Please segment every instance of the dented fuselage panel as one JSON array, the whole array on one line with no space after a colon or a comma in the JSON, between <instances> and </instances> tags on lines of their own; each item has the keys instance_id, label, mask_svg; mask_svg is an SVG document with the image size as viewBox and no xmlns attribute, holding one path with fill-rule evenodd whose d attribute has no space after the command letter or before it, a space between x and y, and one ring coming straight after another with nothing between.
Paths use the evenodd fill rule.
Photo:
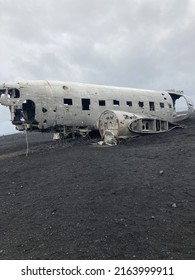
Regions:
<instances>
[{"instance_id":1,"label":"dented fuselage panel","mask_svg":"<svg viewBox=\"0 0 195 280\"><path fill-rule=\"evenodd\" d=\"M100 125L100 117L106 110L117 112L117 111L135 118L157 119L163 121L174 122L189 117L194 110L192 100L181 92L171 91L158 91L126 88L103 86L96 85L75 83L52 81L26 81L28 82L8 83L0 84L0 104L10 107L12 123L20 130L28 129L31 130L59 132L65 135L71 131L89 131L93 129L98 129ZM175 112L175 101L181 97L185 98L188 109L180 115ZM124 134L129 133L129 127L124 127Z\"/></svg>"}]
</instances>

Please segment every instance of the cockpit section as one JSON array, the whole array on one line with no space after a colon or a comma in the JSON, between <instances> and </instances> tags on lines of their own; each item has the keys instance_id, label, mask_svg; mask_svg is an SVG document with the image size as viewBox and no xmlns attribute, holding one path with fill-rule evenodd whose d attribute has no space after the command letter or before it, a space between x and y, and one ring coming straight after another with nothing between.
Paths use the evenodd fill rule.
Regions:
<instances>
[{"instance_id":1,"label":"cockpit section","mask_svg":"<svg viewBox=\"0 0 195 280\"><path fill-rule=\"evenodd\" d=\"M37 125L38 123L35 119L36 109L35 111L36 106L35 102L33 100L27 99L26 100L22 99L21 98L21 94L20 89L19 89L15 87L7 87L3 88L4 86L3 84L3 86L0 90L0 104L4 105L9 107L11 114L11 120L18 130L24 130L26 125L31 129L37 129Z\"/></svg>"},{"instance_id":2,"label":"cockpit section","mask_svg":"<svg viewBox=\"0 0 195 280\"><path fill-rule=\"evenodd\" d=\"M6 91L6 89L0 89L0 98L5 97Z\"/></svg>"},{"instance_id":3,"label":"cockpit section","mask_svg":"<svg viewBox=\"0 0 195 280\"><path fill-rule=\"evenodd\" d=\"M0 89L0 104L7 106L9 105L7 103L6 105L7 98L8 100L7 95L7 89Z\"/></svg>"},{"instance_id":4,"label":"cockpit section","mask_svg":"<svg viewBox=\"0 0 195 280\"><path fill-rule=\"evenodd\" d=\"M15 104L18 99L20 98L20 90L16 88L1 88L0 91L0 104L7 106L11 106Z\"/></svg>"},{"instance_id":5,"label":"cockpit section","mask_svg":"<svg viewBox=\"0 0 195 280\"><path fill-rule=\"evenodd\" d=\"M10 99L11 98L20 98L20 93L19 89L15 88L11 88L7 89L0 89L0 98L4 98L2 97Z\"/></svg>"}]
</instances>

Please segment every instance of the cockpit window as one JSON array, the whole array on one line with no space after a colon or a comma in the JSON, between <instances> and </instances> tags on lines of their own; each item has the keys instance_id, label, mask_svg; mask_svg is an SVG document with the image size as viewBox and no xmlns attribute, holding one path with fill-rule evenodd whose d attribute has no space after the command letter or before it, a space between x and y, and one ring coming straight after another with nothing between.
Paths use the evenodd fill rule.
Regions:
<instances>
[{"instance_id":1,"label":"cockpit window","mask_svg":"<svg viewBox=\"0 0 195 280\"><path fill-rule=\"evenodd\" d=\"M8 96L11 98L19 98L20 96L20 91L18 89L12 88L13 89L8 89Z\"/></svg>"},{"instance_id":2,"label":"cockpit window","mask_svg":"<svg viewBox=\"0 0 195 280\"><path fill-rule=\"evenodd\" d=\"M6 91L5 89L0 89L0 97L3 97L5 95Z\"/></svg>"}]
</instances>

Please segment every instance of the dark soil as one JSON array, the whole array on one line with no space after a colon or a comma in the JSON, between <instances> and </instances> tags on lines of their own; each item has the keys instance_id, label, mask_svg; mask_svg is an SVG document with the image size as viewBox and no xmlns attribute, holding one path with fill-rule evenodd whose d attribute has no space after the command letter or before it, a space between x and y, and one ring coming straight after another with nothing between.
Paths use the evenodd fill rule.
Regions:
<instances>
[{"instance_id":1,"label":"dark soil","mask_svg":"<svg viewBox=\"0 0 195 280\"><path fill-rule=\"evenodd\" d=\"M96 145L98 139L83 139L67 140L63 143L53 142L50 134L33 133L28 135L29 143L29 155L26 157L26 149L25 134L19 134L0 137L0 259L139 259L195 259L195 117L184 122L186 129L176 129L167 133L137 137L112 147Z\"/></svg>"}]
</instances>

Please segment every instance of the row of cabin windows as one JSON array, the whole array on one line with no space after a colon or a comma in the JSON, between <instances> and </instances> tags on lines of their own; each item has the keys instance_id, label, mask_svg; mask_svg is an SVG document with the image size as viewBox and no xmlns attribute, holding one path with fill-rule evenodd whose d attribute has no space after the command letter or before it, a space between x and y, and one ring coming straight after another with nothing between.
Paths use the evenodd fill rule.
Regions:
<instances>
[{"instance_id":1,"label":"row of cabin windows","mask_svg":"<svg viewBox=\"0 0 195 280\"><path fill-rule=\"evenodd\" d=\"M90 99L86 98L82 98L81 100L82 104L82 110L89 110L90 108ZM64 105L73 105L73 100L69 98L65 98L67 99L64 99ZM150 111L155 111L155 103L153 102L149 102L149 105ZM106 101L104 100L99 100L99 106L106 106ZM118 100L113 100L113 106L120 106L120 101ZM126 101L126 105L129 107L131 107L133 106L132 101ZM144 103L143 101L139 101L138 104L140 108L144 108ZM165 106L166 105L162 102L160 102L160 108L164 108ZM171 104L169 104L169 108L172 108Z\"/></svg>"}]
</instances>

